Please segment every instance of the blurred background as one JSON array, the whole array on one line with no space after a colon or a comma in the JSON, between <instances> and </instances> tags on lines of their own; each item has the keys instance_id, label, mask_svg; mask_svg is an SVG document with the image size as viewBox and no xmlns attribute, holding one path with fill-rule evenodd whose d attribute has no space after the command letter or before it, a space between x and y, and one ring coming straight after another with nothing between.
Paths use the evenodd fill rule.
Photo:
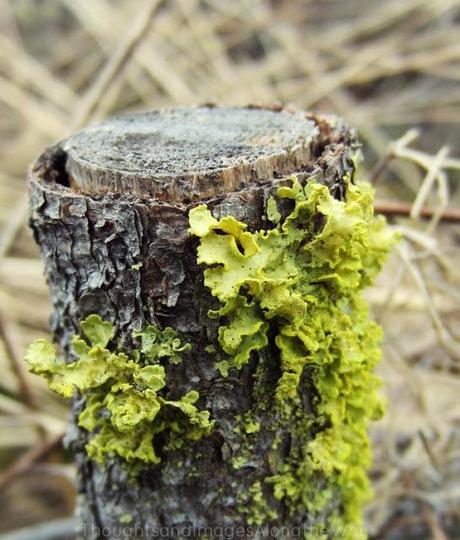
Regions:
<instances>
[{"instance_id":1,"label":"blurred background","mask_svg":"<svg viewBox=\"0 0 460 540\"><path fill-rule=\"evenodd\" d=\"M384 420L371 426L375 458L372 474L375 497L365 512L371 539L460 539L460 251L460 159L460 2L456 0L117 0L0 0L0 533L72 515L75 504L75 474L71 456L61 449L61 440L66 428L68 405L49 392L43 381L24 372L23 353L32 339L46 336L50 305L39 254L27 225L26 166L47 146L68 135L74 129L115 112L211 102L235 104L283 102L304 109L334 113L346 118L360 132L365 160L360 174L376 184L376 207L404 235L374 287L368 293L374 315L385 330L384 353L380 368L389 409ZM51 531L69 526L68 520L49 525ZM41 535L34 528L33 539L50 537Z\"/></svg>"}]
</instances>

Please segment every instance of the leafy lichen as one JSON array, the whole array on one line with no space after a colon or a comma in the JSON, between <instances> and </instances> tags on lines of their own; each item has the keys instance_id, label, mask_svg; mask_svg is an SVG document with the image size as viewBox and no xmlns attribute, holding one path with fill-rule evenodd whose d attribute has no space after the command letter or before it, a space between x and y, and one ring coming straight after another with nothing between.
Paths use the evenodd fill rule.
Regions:
<instances>
[{"instance_id":1,"label":"leafy lichen","mask_svg":"<svg viewBox=\"0 0 460 540\"><path fill-rule=\"evenodd\" d=\"M270 507L263 492L263 484L259 481L255 481L250 487L247 493L239 494L240 501L239 508L240 513L247 515L247 521L248 525L262 525L266 523L270 520L278 517L276 511Z\"/></svg>"},{"instance_id":2,"label":"leafy lichen","mask_svg":"<svg viewBox=\"0 0 460 540\"><path fill-rule=\"evenodd\" d=\"M369 496L367 469L371 459L367 431L368 420L381 416L383 403L377 393L380 381L372 372L380 356L379 343L381 332L377 325L369 320L367 306L361 295L362 288L370 284L382 265L396 237L386 226L383 218L373 218L373 192L367 183L353 184L350 178L345 178L346 197L343 201L334 199L326 186L310 181L303 187L294 176L290 185L278 188L277 198L290 202L292 210L283 218L274 197L268 200L267 215L274 228L249 232L246 225L229 216L216 220L204 204L194 208L189 215L191 232L199 237L198 262L207 266L204 272L204 283L221 303L221 309L209 312L209 316L220 318L218 342L226 357L216 365L224 377L233 368L239 369L248 362L251 354L264 348L272 338L278 350L281 374L276 387L276 401L281 418L290 418L294 440L288 459L276 465L277 473L265 480L272 485L275 498L283 500L292 511L303 505L312 517L334 501L340 502L330 519L360 526L362 504ZM315 414L307 418L299 405L299 386L302 375L308 369L316 389Z\"/></svg>"},{"instance_id":3,"label":"leafy lichen","mask_svg":"<svg viewBox=\"0 0 460 540\"><path fill-rule=\"evenodd\" d=\"M79 425L92 434L86 447L89 457L102 464L109 457L116 455L134 466L159 463L160 459L155 450L155 438L159 433L168 432L166 450L180 447L184 439L197 440L211 431L213 424L209 417L209 412L197 408L198 393L192 389L178 400L167 399L164 395L165 385L165 369L160 362L165 358L174 363L180 362L180 353L189 349L190 345L182 345L175 331L171 328L160 329L151 325L132 335L141 339L141 348L130 355L114 351L110 346L115 334L113 325L93 313L80 323L84 337L74 336L72 343L73 351L79 360L66 364L58 358L54 346L46 340L40 339L32 343L25 356L31 372L46 377L52 390L69 399L77 390L85 396L85 406L79 415Z\"/></svg>"}]
</instances>

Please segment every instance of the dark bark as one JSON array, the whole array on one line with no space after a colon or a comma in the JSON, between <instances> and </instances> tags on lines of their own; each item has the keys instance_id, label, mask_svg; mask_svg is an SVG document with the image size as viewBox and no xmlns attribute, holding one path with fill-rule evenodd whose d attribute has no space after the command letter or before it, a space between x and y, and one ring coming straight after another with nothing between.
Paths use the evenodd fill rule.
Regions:
<instances>
[{"instance_id":1,"label":"dark bark","mask_svg":"<svg viewBox=\"0 0 460 540\"><path fill-rule=\"evenodd\" d=\"M282 442L276 451L281 459L289 450L290 423L275 424L275 412L271 405L279 371L275 350L265 349L240 371L232 370L227 378L221 377L205 347L216 338L217 322L207 317L207 311L215 303L203 284L202 269L196 265L196 242L188 233L188 211L198 202L206 202L216 216L233 215L255 230L265 227L264 203L276 184L294 173L301 178L312 177L326 184L337 198L343 196L341 180L345 172L353 170L351 157L357 146L354 135L337 119L253 108L235 109L204 108L133 116L84 131L46 151L33 166L29 176L32 212L31 225L43 256L54 312L51 323L56 342L70 358L70 340L84 317L94 312L115 323L123 348L132 349L131 332L148 322L177 329L193 346L181 364L167 367L168 392L176 398L192 389L199 391L201 407L209 410L216 422L212 435L179 451L162 453L162 463L142 473L136 481L129 478L123 463L115 460L104 468L89 461L83 448L88 434L76 427L75 419L82 406L82 399L73 400L73 422L67 438L76 453L79 474L80 516L86 527L86 538L98 538L95 527L116 527L124 514L132 515L131 529L193 525L197 527L248 526L247 516L238 510L254 481L261 480L268 502L280 515L271 525L294 526L303 524L307 518L304 511L289 517L282 503L275 500L262 480L271 475L272 443L277 435ZM248 443L248 436L235 431L241 414L249 411L261 421L261 431L251 435L252 459L242 468L234 469L230 458ZM311 383L307 372L302 381L304 414L312 414L310 405Z\"/></svg>"}]
</instances>

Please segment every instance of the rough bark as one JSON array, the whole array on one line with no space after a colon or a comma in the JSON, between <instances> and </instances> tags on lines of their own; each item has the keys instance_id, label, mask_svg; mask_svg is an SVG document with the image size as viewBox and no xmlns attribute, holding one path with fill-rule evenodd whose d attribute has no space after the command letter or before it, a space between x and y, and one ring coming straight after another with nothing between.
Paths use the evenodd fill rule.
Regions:
<instances>
[{"instance_id":1,"label":"rough bark","mask_svg":"<svg viewBox=\"0 0 460 540\"><path fill-rule=\"evenodd\" d=\"M241 371L232 370L227 378L220 376L205 345L215 341L217 322L207 317L208 308L216 304L203 284L203 270L196 263L196 242L188 233L188 211L199 202L206 202L217 218L230 214L245 222L254 230L265 227L264 203L276 185L294 173L301 178L314 177L341 198L343 173L353 171L352 155L358 148L353 134L340 120L265 108L226 109L202 107L123 117L85 130L45 152L32 167L29 176L32 212L31 225L41 249L54 310L51 324L56 342L70 359L70 341L83 317L95 312L114 323L124 348L132 348L131 332L148 322L177 329L193 346L181 364L167 367L168 393L175 398L194 388L200 393L202 406L210 411L217 424L211 435L181 450L162 454L162 464L150 468L133 481L120 461L114 460L106 468L93 464L84 453L87 434L76 426L75 419L82 406L82 398L75 398L72 410L73 422L67 438L76 454L80 497L79 512L88 539L101 537L101 529L119 527L122 515L132 515L130 526L152 533L157 527L247 527L247 517L238 510L240 495L248 492L254 482L271 475L272 442L277 435L283 443L276 449L281 456L289 450L290 424L286 422L273 433L274 409L258 407L261 402L271 403L279 372L276 350L262 350ZM263 428L253 436L253 460L243 468L235 469L229 459L245 441L236 430L239 414L256 410ZM268 486L265 495L280 516L270 524L291 527L304 524L308 517L304 511L290 517L280 501L275 501ZM310 406L311 382L307 372L302 381L304 414L314 414Z\"/></svg>"}]
</instances>

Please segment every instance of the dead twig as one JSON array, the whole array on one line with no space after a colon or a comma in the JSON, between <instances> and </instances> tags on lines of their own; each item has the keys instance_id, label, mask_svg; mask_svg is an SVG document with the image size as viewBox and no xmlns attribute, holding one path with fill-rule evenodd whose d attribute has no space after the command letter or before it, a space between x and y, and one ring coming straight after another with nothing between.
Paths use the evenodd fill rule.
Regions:
<instances>
[{"instance_id":1,"label":"dead twig","mask_svg":"<svg viewBox=\"0 0 460 540\"><path fill-rule=\"evenodd\" d=\"M440 523L438 517L434 511L426 504L422 504L422 515L430 530L433 536L433 540L449 540Z\"/></svg>"},{"instance_id":2,"label":"dead twig","mask_svg":"<svg viewBox=\"0 0 460 540\"><path fill-rule=\"evenodd\" d=\"M396 201L381 201L377 200L374 204L374 209L377 214L382 214L388 216L395 216L410 217L411 214L412 204ZM460 210L454 209L445 209L440 215L440 221L451 223L460 223ZM422 219L431 219L436 214L437 210L429 207L421 207L418 211L418 217Z\"/></svg>"},{"instance_id":3,"label":"dead twig","mask_svg":"<svg viewBox=\"0 0 460 540\"><path fill-rule=\"evenodd\" d=\"M61 444L64 434L60 433L54 436L40 444L31 448L24 453L8 468L0 474L0 491L6 486L17 476L26 472L33 466L33 464L45 458L55 449Z\"/></svg>"},{"instance_id":4,"label":"dead twig","mask_svg":"<svg viewBox=\"0 0 460 540\"><path fill-rule=\"evenodd\" d=\"M17 341L12 334L12 331L10 323L4 316L0 308L0 338L2 339L7 357L11 366L11 368L18 382L19 392L23 402L29 407L33 409L37 408L37 404L33 393L29 386L24 369L24 364L20 356L16 346Z\"/></svg>"},{"instance_id":5,"label":"dead twig","mask_svg":"<svg viewBox=\"0 0 460 540\"><path fill-rule=\"evenodd\" d=\"M383 174L388 168L396 157L398 157L400 149L406 147L418 137L418 131L415 129L409 129L402 137L391 144L388 150L377 163L370 175L369 182L375 186L380 180Z\"/></svg>"}]
</instances>

